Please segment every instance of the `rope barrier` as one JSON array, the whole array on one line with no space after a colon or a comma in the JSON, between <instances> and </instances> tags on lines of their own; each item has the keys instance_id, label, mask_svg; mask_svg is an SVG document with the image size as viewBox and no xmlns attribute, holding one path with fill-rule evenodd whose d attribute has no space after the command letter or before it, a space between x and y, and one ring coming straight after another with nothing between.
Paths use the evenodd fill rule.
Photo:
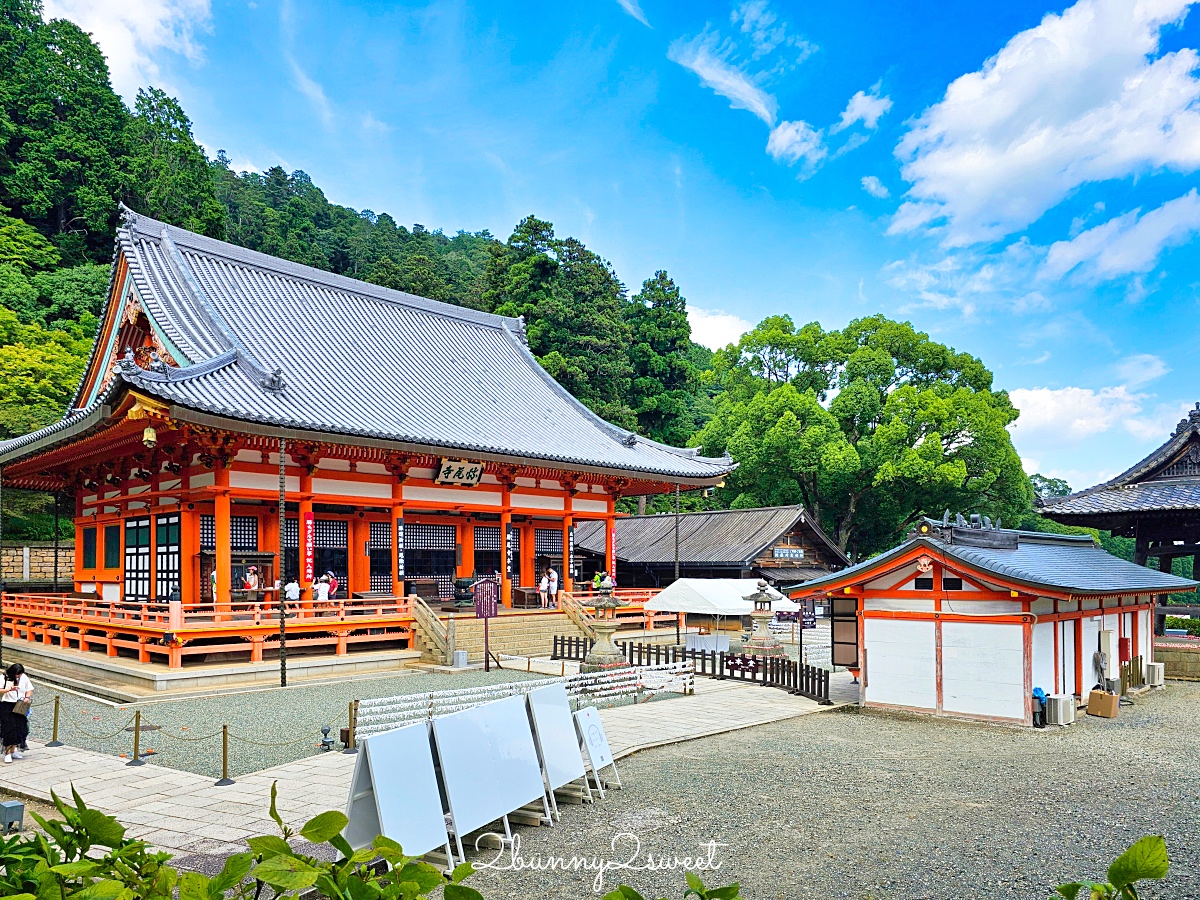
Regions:
<instances>
[{"instance_id":1,"label":"rope barrier","mask_svg":"<svg viewBox=\"0 0 1200 900\"><path fill-rule=\"evenodd\" d=\"M63 710L63 713L70 724L80 733L95 740L110 740L125 731L130 725L134 723L136 716L131 717L121 726L115 731L106 735L96 735L88 731L76 722L69 711Z\"/></svg>"}]
</instances>

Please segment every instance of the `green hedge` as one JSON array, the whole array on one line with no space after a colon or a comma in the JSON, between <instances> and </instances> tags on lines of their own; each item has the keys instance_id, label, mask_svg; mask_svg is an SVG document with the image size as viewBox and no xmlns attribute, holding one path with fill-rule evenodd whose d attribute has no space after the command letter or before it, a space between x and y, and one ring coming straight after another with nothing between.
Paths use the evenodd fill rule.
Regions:
<instances>
[{"instance_id":1,"label":"green hedge","mask_svg":"<svg viewBox=\"0 0 1200 900\"><path fill-rule=\"evenodd\" d=\"M1165 628L1176 629L1186 629L1188 634L1192 636L1200 637L1200 619L1194 618L1186 618L1174 616L1166 616Z\"/></svg>"}]
</instances>

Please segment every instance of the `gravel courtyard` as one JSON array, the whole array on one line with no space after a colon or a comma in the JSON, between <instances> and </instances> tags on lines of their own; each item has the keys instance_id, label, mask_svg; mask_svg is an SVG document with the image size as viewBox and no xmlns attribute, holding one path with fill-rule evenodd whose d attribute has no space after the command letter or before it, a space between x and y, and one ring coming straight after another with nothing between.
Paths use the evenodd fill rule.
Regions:
<instances>
[{"instance_id":1,"label":"gravel courtyard","mask_svg":"<svg viewBox=\"0 0 1200 900\"><path fill-rule=\"evenodd\" d=\"M640 753L618 764L626 788L591 806L566 806L557 828L519 828L522 859L580 856L622 861L632 854L628 839L611 850L613 835L630 832L640 839L642 857L707 856L706 842L720 842L712 857L721 869L702 875L709 886L739 881L746 897L760 900L816 898L1046 898L1055 884L1081 877L1102 877L1110 859L1143 834L1164 833L1172 857L1171 876L1144 889L1142 897L1200 898L1200 684L1174 683L1124 709L1116 721L1084 716L1068 729L1026 730L853 709L838 710ZM527 871L481 871L469 881L490 900L592 897L595 873ZM650 897L682 898L684 879L680 871L609 871L604 891L623 881Z\"/></svg>"},{"instance_id":2,"label":"gravel courtyard","mask_svg":"<svg viewBox=\"0 0 1200 900\"><path fill-rule=\"evenodd\" d=\"M141 749L155 751L147 760L169 767L216 777L221 775L221 725L228 724L230 731L230 770L233 777L281 764L318 752L322 726L329 725L336 742L340 726L346 726L349 700L461 688L544 677L511 670L485 672L473 670L459 674L405 674L362 680L233 691L190 699L154 701L140 704L143 722L161 729L142 731ZM136 706L116 707L61 693L60 738L70 745L115 755L132 752L132 719ZM35 689L35 705L30 725L32 737L47 741L51 736L53 687Z\"/></svg>"}]
</instances>

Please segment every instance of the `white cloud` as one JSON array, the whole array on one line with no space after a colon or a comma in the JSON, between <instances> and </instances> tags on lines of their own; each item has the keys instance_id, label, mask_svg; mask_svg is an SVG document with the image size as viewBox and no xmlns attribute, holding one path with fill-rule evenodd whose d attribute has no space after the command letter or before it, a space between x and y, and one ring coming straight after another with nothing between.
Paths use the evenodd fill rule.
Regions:
<instances>
[{"instance_id":1,"label":"white cloud","mask_svg":"<svg viewBox=\"0 0 1200 900\"><path fill-rule=\"evenodd\" d=\"M1018 389L1008 392L1013 403L1021 413L1013 427L1013 434L1024 437L1040 433L1048 433L1075 441L1079 441L1110 430L1141 412L1145 396L1132 392L1126 385L1095 389L1078 387Z\"/></svg>"},{"instance_id":2,"label":"white cloud","mask_svg":"<svg viewBox=\"0 0 1200 900\"><path fill-rule=\"evenodd\" d=\"M775 159L791 165L803 161L805 173L811 174L826 156L826 150L822 142L821 132L802 121L784 121L771 131L767 145L767 152Z\"/></svg>"},{"instance_id":3,"label":"white cloud","mask_svg":"<svg viewBox=\"0 0 1200 900\"><path fill-rule=\"evenodd\" d=\"M1142 215L1135 210L1080 233L1070 240L1052 244L1039 273L1042 278L1059 278L1075 269L1082 278L1091 281L1107 280L1131 274L1144 274L1154 269L1162 252L1167 248L1185 243L1200 229L1200 195L1194 188L1186 194Z\"/></svg>"},{"instance_id":4,"label":"white cloud","mask_svg":"<svg viewBox=\"0 0 1200 900\"><path fill-rule=\"evenodd\" d=\"M751 76L730 61L732 49L728 44L721 45L717 34L707 31L690 40L678 39L671 44L668 50L668 58L696 74L705 86L729 100L732 108L747 110L771 127L776 123L777 102L774 96L762 89Z\"/></svg>"},{"instance_id":5,"label":"white cloud","mask_svg":"<svg viewBox=\"0 0 1200 900\"><path fill-rule=\"evenodd\" d=\"M815 46L797 35L788 35L788 23L779 21L777 15L770 10L767 0L746 0L731 12L731 23L735 26L740 26L740 32L749 37L752 45L752 59L758 60L772 53L781 46L796 48L796 57L783 61L784 67L797 65L817 50Z\"/></svg>"},{"instance_id":6,"label":"white cloud","mask_svg":"<svg viewBox=\"0 0 1200 900\"><path fill-rule=\"evenodd\" d=\"M890 195L888 188L884 185L878 177L873 175L863 176L861 180L862 186L870 195L879 199L887 199Z\"/></svg>"},{"instance_id":7,"label":"white cloud","mask_svg":"<svg viewBox=\"0 0 1200 900\"><path fill-rule=\"evenodd\" d=\"M1156 380L1168 374L1171 370L1164 360L1153 354L1136 354L1121 360L1115 367L1115 371L1125 384L1131 387L1139 387Z\"/></svg>"},{"instance_id":8,"label":"white cloud","mask_svg":"<svg viewBox=\"0 0 1200 900\"><path fill-rule=\"evenodd\" d=\"M863 123L866 128L873 130L877 127L878 121L893 105L889 97L878 95L880 85L876 84L869 94L860 90L852 96L841 116L840 121L831 128L831 133L837 133L859 122Z\"/></svg>"},{"instance_id":9,"label":"white cloud","mask_svg":"<svg viewBox=\"0 0 1200 900\"><path fill-rule=\"evenodd\" d=\"M692 340L711 349L719 349L730 343L736 343L740 336L754 327L750 322L737 315L728 313L723 310L708 310L693 306L688 306L688 317L692 332Z\"/></svg>"},{"instance_id":10,"label":"white cloud","mask_svg":"<svg viewBox=\"0 0 1200 900\"><path fill-rule=\"evenodd\" d=\"M331 105L321 85L307 74L295 59L288 54L288 60L293 76L294 85L304 96L308 98L326 128L331 128L333 123L333 113Z\"/></svg>"},{"instance_id":11,"label":"white cloud","mask_svg":"<svg viewBox=\"0 0 1200 900\"><path fill-rule=\"evenodd\" d=\"M372 135L380 136L390 131L391 127L385 122L378 119L372 112L368 111L361 118L360 123L363 131Z\"/></svg>"},{"instance_id":12,"label":"white cloud","mask_svg":"<svg viewBox=\"0 0 1200 900\"><path fill-rule=\"evenodd\" d=\"M625 12L647 27L651 27L644 13L639 4L638 0L618 0L619 4Z\"/></svg>"},{"instance_id":13,"label":"white cloud","mask_svg":"<svg viewBox=\"0 0 1200 900\"><path fill-rule=\"evenodd\" d=\"M1197 51L1186 48L1159 54L1162 29L1183 19L1192 0L1082 0L1060 15L1048 14L1038 26L1016 35L978 71L963 75L948 86L944 98L923 112L897 147L904 177L912 186L889 231L904 232L939 222L947 247L994 240L1025 228L1082 184L1120 178L1164 168L1188 173L1200 166L1200 82L1194 74L1200 62Z\"/></svg>"},{"instance_id":14,"label":"white cloud","mask_svg":"<svg viewBox=\"0 0 1200 900\"><path fill-rule=\"evenodd\" d=\"M161 72L154 57L164 51L181 55L192 61L198 61L202 57L201 49L195 39L195 32L207 29L211 15L210 0L45 0L44 11L47 19L67 18L92 35L106 57L114 89L132 103L139 88L152 84L161 86Z\"/></svg>"}]
</instances>

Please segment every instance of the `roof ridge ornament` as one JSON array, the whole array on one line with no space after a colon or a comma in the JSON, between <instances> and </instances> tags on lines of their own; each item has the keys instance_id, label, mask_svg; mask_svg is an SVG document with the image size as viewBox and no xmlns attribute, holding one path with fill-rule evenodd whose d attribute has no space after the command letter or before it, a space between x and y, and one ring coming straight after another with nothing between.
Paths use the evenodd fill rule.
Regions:
<instances>
[{"instance_id":1,"label":"roof ridge ornament","mask_svg":"<svg viewBox=\"0 0 1200 900\"><path fill-rule=\"evenodd\" d=\"M272 371L262 379L261 385L265 390L278 393L283 391L286 387L280 366L276 366Z\"/></svg>"}]
</instances>

